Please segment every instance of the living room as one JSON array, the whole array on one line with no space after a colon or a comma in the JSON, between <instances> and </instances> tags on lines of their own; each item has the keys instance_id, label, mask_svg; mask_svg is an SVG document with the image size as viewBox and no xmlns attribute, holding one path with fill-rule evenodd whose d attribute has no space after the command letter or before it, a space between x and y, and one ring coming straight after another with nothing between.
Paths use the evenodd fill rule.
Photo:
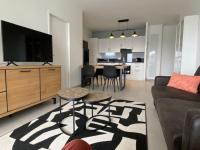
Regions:
<instances>
[{"instance_id":1,"label":"living room","mask_svg":"<svg viewBox=\"0 0 200 150\"><path fill-rule=\"evenodd\" d=\"M0 0L0 7L0 118L0 150L30 150L34 149L67 150L94 150L105 149L130 150L200 150L199 138L200 124L200 102L199 87L200 81L200 4L199 0L189 1L185 0L167 1L162 0L144 1L129 0L125 1L115 0L104 1L78 0L45 0L41 1L29 0Z\"/></svg>"}]
</instances>

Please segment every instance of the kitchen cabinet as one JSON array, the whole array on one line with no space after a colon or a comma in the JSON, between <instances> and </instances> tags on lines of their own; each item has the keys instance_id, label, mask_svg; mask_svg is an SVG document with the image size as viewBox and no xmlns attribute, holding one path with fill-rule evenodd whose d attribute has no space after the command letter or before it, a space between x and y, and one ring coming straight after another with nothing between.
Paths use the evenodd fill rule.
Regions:
<instances>
[{"instance_id":1,"label":"kitchen cabinet","mask_svg":"<svg viewBox=\"0 0 200 150\"><path fill-rule=\"evenodd\" d=\"M123 49L133 49L133 37L126 37L128 38L123 38L121 39L121 43L120 48Z\"/></svg>"},{"instance_id":2,"label":"kitchen cabinet","mask_svg":"<svg viewBox=\"0 0 200 150\"><path fill-rule=\"evenodd\" d=\"M132 63L130 64L131 66L131 73L127 75L127 79L130 80L145 80L145 70L144 63Z\"/></svg>"},{"instance_id":3,"label":"kitchen cabinet","mask_svg":"<svg viewBox=\"0 0 200 150\"><path fill-rule=\"evenodd\" d=\"M145 36L137 36L139 37L134 37L133 40L133 48L132 46L133 52L144 52L145 50Z\"/></svg>"},{"instance_id":4,"label":"kitchen cabinet","mask_svg":"<svg viewBox=\"0 0 200 150\"><path fill-rule=\"evenodd\" d=\"M113 39L109 39L110 45L110 51L113 52L120 52L121 44L121 39L119 38L115 38Z\"/></svg>"},{"instance_id":5,"label":"kitchen cabinet","mask_svg":"<svg viewBox=\"0 0 200 150\"><path fill-rule=\"evenodd\" d=\"M109 44L109 39L99 39L99 52L102 53L110 51L109 50L110 42Z\"/></svg>"}]
</instances>

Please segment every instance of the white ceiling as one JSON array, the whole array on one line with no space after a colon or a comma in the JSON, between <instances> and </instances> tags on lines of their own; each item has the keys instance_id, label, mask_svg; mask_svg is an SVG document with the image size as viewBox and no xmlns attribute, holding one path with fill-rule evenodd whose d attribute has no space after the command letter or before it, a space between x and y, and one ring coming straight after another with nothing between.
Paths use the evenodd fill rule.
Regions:
<instances>
[{"instance_id":1,"label":"white ceiling","mask_svg":"<svg viewBox=\"0 0 200 150\"><path fill-rule=\"evenodd\" d=\"M111 30L119 28L117 20L122 19L128 18L130 19L129 23L129 27L132 28L144 27L146 21L152 24L174 24L179 21L180 16L191 15L196 14L200 14L200 0L77 0L83 9L84 13L84 23L90 30L95 31Z\"/></svg>"}]
</instances>

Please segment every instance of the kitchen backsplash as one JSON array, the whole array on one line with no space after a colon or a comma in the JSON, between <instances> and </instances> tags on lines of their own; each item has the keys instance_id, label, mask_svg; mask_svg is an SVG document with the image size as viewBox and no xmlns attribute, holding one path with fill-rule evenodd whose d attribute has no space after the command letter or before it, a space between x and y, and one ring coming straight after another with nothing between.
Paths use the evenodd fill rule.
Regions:
<instances>
[{"instance_id":1,"label":"kitchen backsplash","mask_svg":"<svg viewBox=\"0 0 200 150\"><path fill-rule=\"evenodd\" d=\"M99 58L104 59L121 59L121 53L119 52L107 52L105 53L99 53Z\"/></svg>"}]
</instances>

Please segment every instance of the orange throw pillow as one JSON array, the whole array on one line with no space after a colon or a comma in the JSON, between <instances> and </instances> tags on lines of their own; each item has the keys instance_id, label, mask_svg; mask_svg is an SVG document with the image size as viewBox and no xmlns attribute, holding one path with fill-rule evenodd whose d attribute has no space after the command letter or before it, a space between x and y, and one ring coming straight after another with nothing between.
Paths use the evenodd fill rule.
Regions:
<instances>
[{"instance_id":1,"label":"orange throw pillow","mask_svg":"<svg viewBox=\"0 0 200 150\"><path fill-rule=\"evenodd\" d=\"M174 73L171 77L169 82L167 86L183 90L189 92L194 93L194 94L198 93L198 89L200 82L200 76L192 76L186 75L176 74Z\"/></svg>"}]
</instances>

